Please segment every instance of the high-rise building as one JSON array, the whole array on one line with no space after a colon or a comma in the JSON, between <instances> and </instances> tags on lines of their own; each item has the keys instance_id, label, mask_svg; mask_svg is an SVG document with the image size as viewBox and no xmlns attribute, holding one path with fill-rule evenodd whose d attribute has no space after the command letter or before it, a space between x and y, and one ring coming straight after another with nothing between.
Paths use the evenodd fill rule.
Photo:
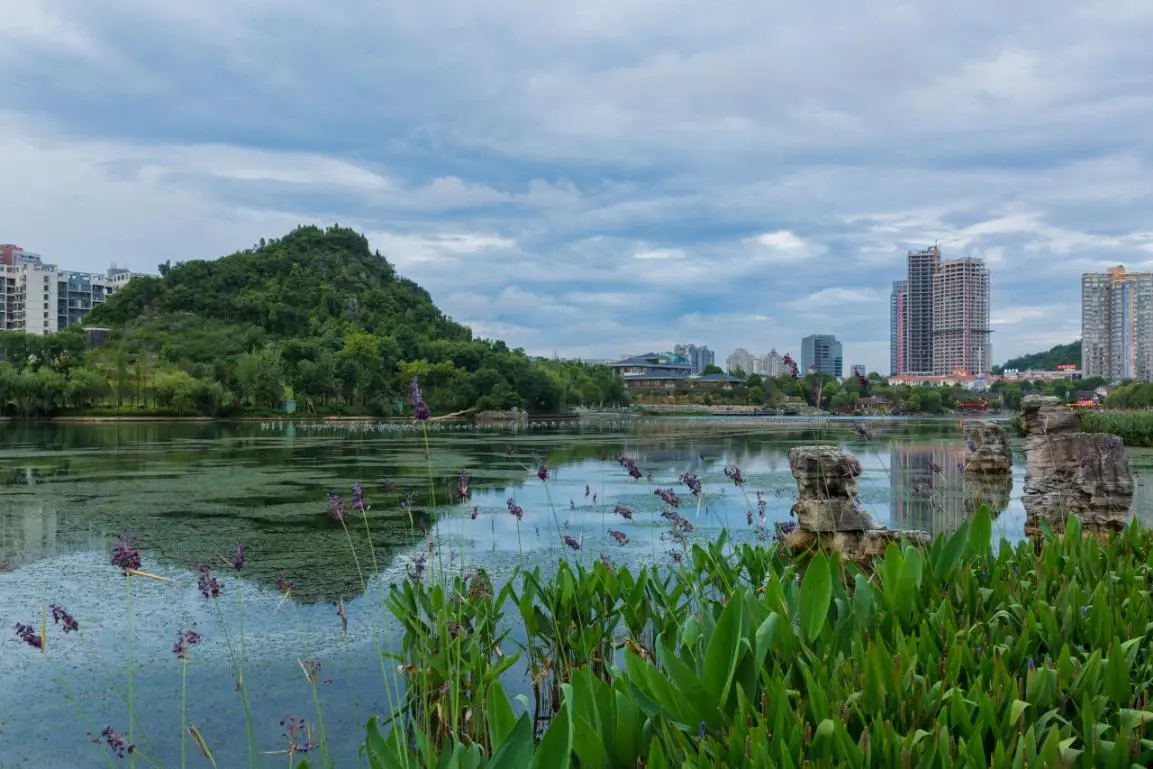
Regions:
<instances>
[{"instance_id":1,"label":"high-rise building","mask_svg":"<svg viewBox=\"0 0 1153 769\"><path fill-rule=\"evenodd\" d=\"M890 374L899 375L906 372L906 352L905 345L906 317L907 280L893 281L890 303Z\"/></svg>"},{"instance_id":2,"label":"high-rise building","mask_svg":"<svg viewBox=\"0 0 1153 769\"><path fill-rule=\"evenodd\" d=\"M1082 275L1082 372L1085 377L1102 376L1114 381L1129 379L1153 381L1153 272L1128 272L1120 264L1104 273L1090 273Z\"/></svg>"},{"instance_id":3,"label":"high-rise building","mask_svg":"<svg viewBox=\"0 0 1153 769\"><path fill-rule=\"evenodd\" d=\"M726 359L726 370L730 375L739 370L747 375L753 373L757 358L743 348L738 348Z\"/></svg>"},{"instance_id":4,"label":"high-rise building","mask_svg":"<svg viewBox=\"0 0 1153 769\"><path fill-rule=\"evenodd\" d=\"M677 344L674 349L674 354L684 356L689 360L692 365L692 372L694 375L702 373L705 368L715 364L715 353L706 346L702 345L700 346L693 344Z\"/></svg>"},{"instance_id":5,"label":"high-rise building","mask_svg":"<svg viewBox=\"0 0 1153 769\"><path fill-rule=\"evenodd\" d=\"M100 304L138 274L114 268L108 275L58 270L58 266L44 263L40 256L10 244L2 244L0 248L0 330L17 330L36 335L51 333L79 323L95 304Z\"/></svg>"},{"instance_id":6,"label":"high-rise building","mask_svg":"<svg viewBox=\"0 0 1153 769\"><path fill-rule=\"evenodd\" d=\"M843 371L843 363L842 346L833 335L821 334L813 334L802 339L801 358L801 374L820 373L840 378Z\"/></svg>"},{"instance_id":7,"label":"high-rise building","mask_svg":"<svg viewBox=\"0 0 1153 769\"><path fill-rule=\"evenodd\" d=\"M949 376L959 371L975 375L987 374L990 369L990 286L988 270L982 260L973 258L939 261L933 278L932 339L932 371L935 376Z\"/></svg>"},{"instance_id":8,"label":"high-rise building","mask_svg":"<svg viewBox=\"0 0 1153 769\"><path fill-rule=\"evenodd\" d=\"M784 375L785 369L782 355L773 348L768 354L763 357L761 366L763 375L770 377L778 377Z\"/></svg>"},{"instance_id":9,"label":"high-rise building","mask_svg":"<svg viewBox=\"0 0 1153 769\"><path fill-rule=\"evenodd\" d=\"M907 270L904 324L904 373L928 375L933 372L933 308L933 282L940 263L940 249L934 246L922 251L908 251L907 256Z\"/></svg>"}]
</instances>

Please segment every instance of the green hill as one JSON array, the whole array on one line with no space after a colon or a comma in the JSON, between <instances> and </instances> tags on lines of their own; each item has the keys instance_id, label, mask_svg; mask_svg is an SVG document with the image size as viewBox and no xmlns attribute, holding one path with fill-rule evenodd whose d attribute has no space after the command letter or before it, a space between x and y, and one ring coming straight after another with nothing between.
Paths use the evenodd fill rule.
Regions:
<instances>
[{"instance_id":1,"label":"green hill","mask_svg":"<svg viewBox=\"0 0 1153 769\"><path fill-rule=\"evenodd\" d=\"M1082 349L1081 340L1067 344L1054 346L1048 351L1021 356L1007 361L999 370L1011 369L1024 370L1054 370L1058 365L1073 364L1081 366Z\"/></svg>"},{"instance_id":2,"label":"green hill","mask_svg":"<svg viewBox=\"0 0 1153 769\"><path fill-rule=\"evenodd\" d=\"M575 404L624 401L623 385L610 369L573 363L533 362L520 350L510 350L503 342L473 338L471 330L444 315L421 286L398 275L387 259L370 249L366 237L347 228L307 226L260 246L216 259L161 265L158 278L136 278L88 316L85 325L108 326L113 332L112 344L56 369L67 380L79 366L90 385L74 398L66 388L48 405L15 408L44 414L60 409L115 405L176 412L214 414L277 410L288 396L309 412L390 415L407 412L408 383L417 375L434 415L471 408L502 409L517 406L536 412L553 412ZM20 354L8 359L39 361L43 356L25 354L25 346L41 344L35 338L7 339L0 348L18 346ZM7 388L15 393L35 386L27 383ZM20 362L6 376L24 375ZM5 373L0 370L0 400L4 395ZM108 383L107 392L98 387L101 377Z\"/></svg>"}]
</instances>

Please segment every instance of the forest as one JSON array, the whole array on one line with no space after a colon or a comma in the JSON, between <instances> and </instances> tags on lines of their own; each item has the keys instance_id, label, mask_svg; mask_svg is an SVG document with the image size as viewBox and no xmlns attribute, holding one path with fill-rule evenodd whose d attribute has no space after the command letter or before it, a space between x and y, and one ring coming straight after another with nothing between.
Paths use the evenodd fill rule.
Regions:
<instances>
[{"instance_id":1,"label":"forest","mask_svg":"<svg viewBox=\"0 0 1153 769\"><path fill-rule=\"evenodd\" d=\"M1082 342L1078 340L1068 344L1057 345L1044 352L1028 354L1011 359L1002 366L992 368L994 373L1000 373L1005 370L1031 371L1051 371L1062 365L1075 365L1080 368L1082 360Z\"/></svg>"},{"instance_id":2,"label":"forest","mask_svg":"<svg viewBox=\"0 0 1153 769\"><path fill-rule=\"evenodd\" d=\"M7 416L38 417L70 413L229 416L270 414L282 411L285 401L296 401L298 414L391 417L406 414L408 385L415 375L435 416L469 409L502 410L517 407L533 413L555 413L570 407L622 404L627 400L622 382L610 368L578 362L534 360L501 341L475 338L470 329L443 314L422 287L398 274L384 256L370 249L366 237L348 228L303 226L281 238L217 259L161 264L159 277L137 277L88 315L84 326L108 328L109 343L87 350L83 331L72 328L44 337L0 331L0 405Z\"/></svg>"}]
</instances>

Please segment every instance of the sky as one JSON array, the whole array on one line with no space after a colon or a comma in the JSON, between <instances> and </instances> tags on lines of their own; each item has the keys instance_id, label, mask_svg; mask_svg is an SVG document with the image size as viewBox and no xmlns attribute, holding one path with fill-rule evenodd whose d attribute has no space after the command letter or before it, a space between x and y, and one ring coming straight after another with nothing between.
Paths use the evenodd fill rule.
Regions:
<instances>
[{"instance_id":1,"label":"sky","mask_svg":"<svg viewBox=\"0 0 1153 769\"><path fill-rule=\"evenodd\" d=\"M16 243L67 269L102 271L111 264L155 272L157 263L219 257L306 223L352 225L455 319L532 354L608 358L697 342L715 349L719 363L735 348L798 353L804 335L832 332L844 343L844 361L887 372L890 282L903 276L905 251L939 242L944 256L985 258L991 272L995 362L1079 337L1079 274L1117 264L1153 270L1153 3L1143 0L969 0L816 0L812 2L645 0L340 0L0 0L0 242Z\"/></svg>"}]
</instances>

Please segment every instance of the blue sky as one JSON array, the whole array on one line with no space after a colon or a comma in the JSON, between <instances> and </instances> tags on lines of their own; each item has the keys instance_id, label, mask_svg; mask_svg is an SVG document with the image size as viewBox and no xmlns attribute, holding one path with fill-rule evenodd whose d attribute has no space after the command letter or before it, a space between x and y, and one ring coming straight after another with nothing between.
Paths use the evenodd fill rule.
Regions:
<instances>
[{"instance_id":1,"label":"blue sky","mask_svg":"<svg viewBox=\"0 0 1153 769\"><path fill-rule=\"evenodd\" d=\"M0 242L16 242L67 268L101 270L111 263L152 271L159 261L217 257L304 223L343 223L359 228L406 275L423 284L450 316L532 353L610 357L692 342L709 344L722 360L734 347L797 353L806 333L834 333L844 342L846 362L888 367L888 286L904 273L904 251L940 241L946 257L982 256L992 271L995 360L1073 340L1079 336L1079 274L1114 264L1153 269L1153 4L1146 0L929 2L606 0L566 3L549 0L348 0L326 4L310 0L5 0L0 24Z\"/></svg>"}]
</instances>

